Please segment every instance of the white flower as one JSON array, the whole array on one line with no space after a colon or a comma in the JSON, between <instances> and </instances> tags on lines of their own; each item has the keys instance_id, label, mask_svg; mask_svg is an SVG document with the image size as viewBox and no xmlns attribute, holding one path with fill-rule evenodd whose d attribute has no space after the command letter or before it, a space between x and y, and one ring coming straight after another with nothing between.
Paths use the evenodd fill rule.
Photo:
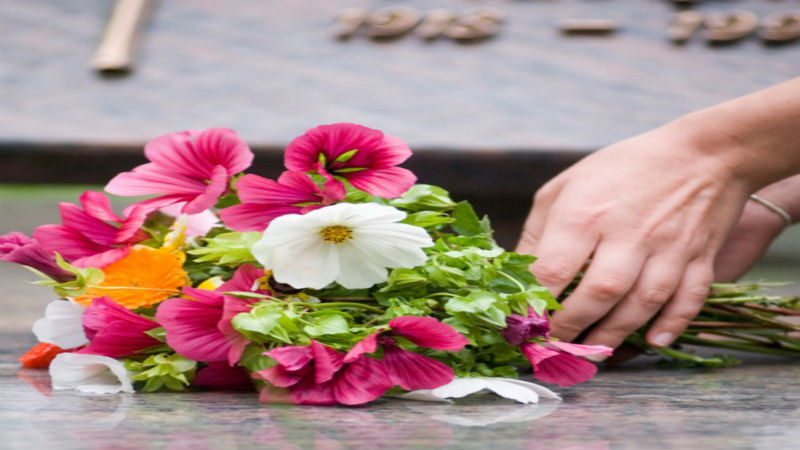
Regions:
<instances>
[{"instance_id":1,"label":"white flower","mask_svg":"<svg viewBox=\"0 0 800 450\"><path fill-rule=\"evenodd\" d=\"M111 394L121 392L134 393L129 373L122 362L115 359L99 355L71 353L61 353L51 362L49 370L53 389L75 389L81 392L96 394Z\"/></svg>"},{"instance_id":2,"label":"white flower","mask_svg":"<svg viewBox=\"0 0 800 450\"><path fill-rule=\"evenodd\" d=\"M386 280L388 275L386 268L410 268L423 264L427 257L422 249L433 245L433 241L423 228L397 222L404 219L407 214L392 207L369 203L360 204L341 203L312 211L304 215L289 214L274 219L251 251L255 258L268 269L272 270L276 281L288 284L296 288L309 288L320 289L335 281L347 289L367 288Z\"/></svg>"},{"instance_id":3,"label":"white flower","mask_svg":"<svg viewBox=\"0 0 800 450\"><path fill-rule=\"evenodd\" d=\"M488 390L502 397L514 400L522 404L538 403L540 397L556 400L562 399L558 394L540 385L516 379L492 377L488 378L474 377L476 378L456 378L450 383L431 390L417 390L398 396L405 399L425 401L445 401L449 398L461 398L484 390Z\"/></svg>"},{"instance_id":4,"label":"white flower","mask_svg":"<svg viewBox=\"0 0 800 450\"><path fill-rule=\"evenodd\" d=\"M79 347L90 343L85 335L82 323L82 317L85 307L73 301L56 300L48 304L45 310L45 317L41 318L34 322L32 331L40 342L52 344L64 349L70 349Z\"/></svg>"}]
</instances>

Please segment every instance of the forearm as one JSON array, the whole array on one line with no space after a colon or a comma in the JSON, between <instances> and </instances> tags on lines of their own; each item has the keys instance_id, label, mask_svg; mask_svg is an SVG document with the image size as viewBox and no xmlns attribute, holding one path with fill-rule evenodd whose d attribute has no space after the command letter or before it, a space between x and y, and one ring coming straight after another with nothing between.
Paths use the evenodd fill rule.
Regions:
<instances>
[{"instance_id":1,"label":"forearm","mask_svg":"<svg viewBox=\"0 0 800 450\"><path fill-rule=\"evenodd\" d=\"M733 180L744 182L749 192L755 192L763 187L796 174L800 172L800 77L775 86L687 115L665 126L674 133L681 134L685 139L694 143L688 148L693 148L699 158L711 161Z\"/></svg>"}]
</instances>

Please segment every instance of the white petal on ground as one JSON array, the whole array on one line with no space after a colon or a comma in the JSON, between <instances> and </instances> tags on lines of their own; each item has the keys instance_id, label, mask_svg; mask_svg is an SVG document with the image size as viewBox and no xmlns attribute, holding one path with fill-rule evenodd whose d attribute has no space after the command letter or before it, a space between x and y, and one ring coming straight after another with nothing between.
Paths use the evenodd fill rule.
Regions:
<instances>
[{"instance_id":1,"label":"white petal on ground","mask_svg":"<svg viewBox=\"0 0 800 450\"><path fill-rule=\"evenodd\" d=\"M547 388L525 381L507 378L483 378L478 377L474 378L457 378L450 383L432 390L417 390L398 396L404 399L426 401L436 401L440 402L444 399L453 398L461 398L484 390L488 390L500 396L525 404L537 403L540 397L556 400L561 400L560 396Z\"/></svg>"},{"instance_id":2,"label":"white petal on ground","mask_svg":"<svg viewBox=\"0 0 800 450\"><path fill-rule=\"evenodd\" d=\"M251 250L257 261L272 271L276 280L294 287L320 289L335 281L344 287L352 289L367 288L386 280L388 273L387 268L410 268L423 264L427 258L422 248L433 245L433 241L423 228L395 222L406 217L405 213L393 207L371 203L358 204L341 203L312 211L304 215L289 214L274 219ZM339 225L351 230L350 238L341 243L327 242L323 239L321 233L325 228Z\"/></svg>"},{"instance_id":3,"label":"white petal on ground","mask_svg":"<svg viewBox=\"0 0 800 450\"><path fill-rule=\"evenodd\" d=\"M85 335L82 323L82 317L85 307L72 301L57 300L48 304L45 310L45 316L35 321L32 330L38 341L55 345L63 349L70 349L79 347L90 343Z\"/></svg>"},{"instance_id":4,"label":"white petal on ground","mask_svg":"<svg viewBox=\"0 0 800 450\"><path fill-rule=\"evenodd\" d=\"M52 382L52 386L54 390L74 389L82 392L94 394L112 394L121 392L134 393L129 373L122 362L105 356L73 353L61 353L52 361L49 369Z\"/></svg>"},{"instance_id":5,"label":"white petal on ground","mask_svg":"<svg viewBox=\"0 0 800 450\"><path fill-rule=\"evenodd\" d=\"M534 421L552 414L562 403L549 401L536 404L516 405L471 405L467 406L454 404L447 405L437 404L414 405L411 401L406 407L417 413L424 415L434 420L458 426L475 427L483 427L500 423L521 423Z\"/></svg>"}]
</instances>

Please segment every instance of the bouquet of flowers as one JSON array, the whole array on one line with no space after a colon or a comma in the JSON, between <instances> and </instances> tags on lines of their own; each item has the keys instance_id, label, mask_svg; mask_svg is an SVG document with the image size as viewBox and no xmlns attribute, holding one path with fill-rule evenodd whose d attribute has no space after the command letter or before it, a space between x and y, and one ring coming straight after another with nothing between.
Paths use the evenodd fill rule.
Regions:
<instances>
[{"instance_id":1,"label":"bouquet of flowers","mask_svg":"<svg viewBox=\"0 0 800 450\"><path fill-rule=\"evenodd\" d=\"M148 163L113 177L104 190L119 196L155 196L131 205L118 216L105 193L89 191L80 196L80 205L61 203L62 225L40 225L30 237L16 231L0 237L0 259L27 266L43 278L36 283L52 287L59 298L51 303L32 329L40 343L19 359L25 367L49 367L53 388L99 393L195 389L257 389L261 401L324 405L368 403L386 394L433 400L462 396L485 389L522 402L536 402L540 397L559 398L549 389L517 379L519 370L532 368L534 378L564 387L589 380L598 369L582 357L611 354L611 347L561 342L549 335L548 312L559 308L558 302L528 271L534 257L506 251L494 242L488 218L480 218L467 201L455 202L443 188L417 183L413 172L397 166L411 156L411 149L399 138L356 124L342 123L315 127L293 140L285 150L285 171L276 181L244 172L255 156L233 130L218 128L173 133L152 140L144 148ZM783 345L782 352L800 350L790 337L770 341L775 333L749 339L753 347ZM730 288L725 298L751 298L752 291ZM747 310L756 315L775 313L768 310ZM725 314L720 304L711 307L715 314Z\"/></svg>"}]
</instances>

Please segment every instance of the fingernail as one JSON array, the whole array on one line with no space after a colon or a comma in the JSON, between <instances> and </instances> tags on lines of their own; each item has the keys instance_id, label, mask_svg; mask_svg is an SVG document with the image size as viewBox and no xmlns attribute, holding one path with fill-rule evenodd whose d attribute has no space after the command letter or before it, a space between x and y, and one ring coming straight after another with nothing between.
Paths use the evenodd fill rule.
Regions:
<instances>
[{"instance_id":1,"label":"fingernail","mask_svg":"<svg viewBox=\"0 0 800 450\"><path fill-rule=\"evenodd\" d=\"M608 358L608 356L601 354L595 354L593 355L585 355L584 358L590 361L599 363L603 361Z\"/></svg>"},{"instance_id":2,"label":"fingernail","mask_svg":"<svg viewBox=\"0 0 800 450\"><path fill-rule=\"evenodd\" d=\"M658 347L663 347L667 346L672 343L674 339L674 335L669 332L664 332L657 335L651 342L654 345Z\"/></svg>"}]
</instances>

